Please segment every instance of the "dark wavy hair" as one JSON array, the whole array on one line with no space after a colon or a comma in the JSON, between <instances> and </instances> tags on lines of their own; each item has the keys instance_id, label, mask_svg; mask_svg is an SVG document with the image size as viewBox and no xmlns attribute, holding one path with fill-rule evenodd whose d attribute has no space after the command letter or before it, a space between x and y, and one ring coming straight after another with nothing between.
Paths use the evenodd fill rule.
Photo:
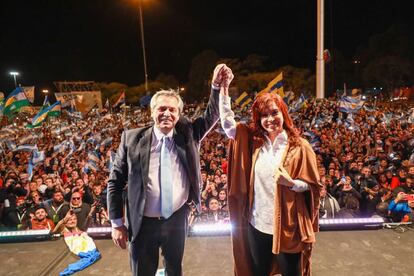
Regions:
<instances>
[{"instance_id":1,"label":"dark wavy hair","mask_svg":"<svg viewBox=\"0 0 414 276\"><path fill-rule=\"evenodd\" d=\"M279 95L271 93L261 93L255 100L252 106L252 122L250 128L253 130L254 136L264 139L265 131L261 124L261 114L263 114L268 105L273 101L282 113L283 119L283 129L286 131L289 138L289 143L292 145L297 145L299 141L299 132L294 125L293 121L288 112L287 106L283 100Z\"/></svg>"}]
</instances>

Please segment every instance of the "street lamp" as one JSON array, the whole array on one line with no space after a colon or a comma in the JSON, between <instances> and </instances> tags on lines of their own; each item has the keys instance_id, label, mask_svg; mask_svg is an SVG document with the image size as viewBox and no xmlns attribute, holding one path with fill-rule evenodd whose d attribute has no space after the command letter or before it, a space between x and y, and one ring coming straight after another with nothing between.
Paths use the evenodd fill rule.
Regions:
<instances>
[{"instance_id":1,"label":"street lamp","mask_svg":"<svg viewBox=\"0 0 414 276\"><path fill-rule=\"evenodd\" d=\"M8 73L13 76L15 85L15 87L17 87L17 83L16 76L20 75L19 74L18 72L14 71Z\"/></svg>"},{"instance_id":2,"label":"street lamp","mask_svg":"<svg viewBox=\"0 0 414 276\"><path fill-rule=\"evenodd\" d=\"M138 0L139 6L140 27L141 40L142 46L143 60L144 68L145 86L145 90L147 93L148 89L148 77L147 68L146 57L145 46L144 31L142 5L142 0Z\"/></svg>"},{"instance_id":3,"label":"street lamp","mask_svg":"<svg viewBox=\"0 0 414 276\"><path fill-rule=\"evenodd\" d=\"M42 92L43 93L46 95L49 93L49 90L45 89L43 89Z\"/></svg>"}]
</instances>

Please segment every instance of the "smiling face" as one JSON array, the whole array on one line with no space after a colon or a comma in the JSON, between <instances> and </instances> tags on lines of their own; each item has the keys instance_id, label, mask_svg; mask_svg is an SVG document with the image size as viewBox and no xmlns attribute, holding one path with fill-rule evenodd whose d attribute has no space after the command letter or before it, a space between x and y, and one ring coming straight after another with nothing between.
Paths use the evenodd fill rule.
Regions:
<instances>
[{"instance_id":1,"label":"smiling face","mask_svg":"<svg viewBox=\"0 0 414 276\"><path fill-rule=\"evenodd\" d=\"M210 199L209 203L209 207L210 211L217 211L219 208L219 204L217 199Z\"/></svg>"},{"instance_id":2,"label":"smiling face","mask_svg":"<svg viewBox=\"0 0 414 276\"><path fill-rule=\"evenodd\" d=\"M283 129L283 116L275 102L272 101L267 104L265 109L261 114L260 118L260 122L262 127L268 134L269 135L276 135L280 133Z\"/></svg>"},{"instance_id":3,"label":"smiling face","mask_svg":"<svg viewBox=\"0 0 414 276\"><path fill-rule=\"evenodd\" d=\"M179 105L178 101L175 97L163 96L158 96L157 102L153 111L152 112L152 117L155 123L155 125L159 130L165 134L169 133L173 129L177 122L179 118Z\"/></svg>"}]
</instances>

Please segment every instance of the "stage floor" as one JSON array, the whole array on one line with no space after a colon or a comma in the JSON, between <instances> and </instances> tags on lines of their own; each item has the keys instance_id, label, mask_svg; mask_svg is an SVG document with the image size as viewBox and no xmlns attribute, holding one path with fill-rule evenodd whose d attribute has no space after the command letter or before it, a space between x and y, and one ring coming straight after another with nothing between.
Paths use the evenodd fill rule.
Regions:
<instances>
[{"instance_id":1,"label":"stage floor","mask_svg":"<svg viewBox=\"0 0 414 276\"><path fill-rule=\"evenodd\" d=\"M405 276L414 275L414 231L409 231L402 233L398 233L392 230L369 230L365 231L332 231L318 233L317 241L313 255L313 275L330 276L347 276L362 275L367 276L392 275ZM0 275L57 275L69 264L74 262L78 259L69 253L64 241L61 239L56 241L35 242L29 243L0 244ZM213 275L228 276L233 275L233 264L230 246L230 237L190 237L187 241L184 259L184 275L195 276ZM96 240L96 244L102 255L102 259L90 267L75 275L130 275L127 251L118 249L113 245L111 240Z\"/></svg>"}]
</instances>

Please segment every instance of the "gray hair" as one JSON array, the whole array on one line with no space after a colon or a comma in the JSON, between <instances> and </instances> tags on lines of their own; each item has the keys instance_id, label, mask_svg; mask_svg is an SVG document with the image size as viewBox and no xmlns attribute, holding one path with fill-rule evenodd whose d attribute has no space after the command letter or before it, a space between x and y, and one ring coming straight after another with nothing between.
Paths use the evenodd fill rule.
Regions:
<instances>
[{"instance_id":1,"label":"gray hair","mask_svg":"<svg viewBox=\"0 0 414 276\"><path fill-rule=\"evenodd\" d=\"M184 104L182 99L181 97L176 90L172 89L168 89L170 90L161 90L155 93L151 99L150 104L151 112L153 112L155 110L156 106L158 103L158 98L161 96L172 97L176 98L178 102L178 107L180 115L182 113Z\"/></svg>"}]
</instances>

